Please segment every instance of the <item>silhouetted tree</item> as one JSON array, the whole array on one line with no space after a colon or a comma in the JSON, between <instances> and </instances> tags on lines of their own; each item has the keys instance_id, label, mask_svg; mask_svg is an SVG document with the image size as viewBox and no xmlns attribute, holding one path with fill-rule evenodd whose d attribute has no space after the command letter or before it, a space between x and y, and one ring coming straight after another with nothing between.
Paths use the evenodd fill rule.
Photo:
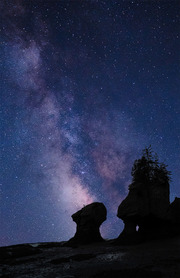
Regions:
<instances>
[{"instance_id":1,"label":"silhouetted tree","mask_svg":"<svg viewBox=\"0 0 180 278\"><path fill-rule=\"evenodd\" d=\"M132 186L136 183L140 183L148 185L154 183L152 184L164 185L169 183L170 179L171 172L166 169L167 165L164 164L159 162L157 154L153 154L153 152L151 146L148 146L150 147L144 149L142 152L142 157L134 162L131 173L133 178L132 185L130 186Z\"/></svg>"}]
</instances>

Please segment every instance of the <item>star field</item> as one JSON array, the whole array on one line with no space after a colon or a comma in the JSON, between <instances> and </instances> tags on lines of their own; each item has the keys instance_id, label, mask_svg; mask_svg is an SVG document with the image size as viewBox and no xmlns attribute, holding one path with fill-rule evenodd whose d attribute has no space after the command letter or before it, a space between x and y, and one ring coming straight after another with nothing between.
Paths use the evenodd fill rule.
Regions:
<instances>
[{"instance_id":1,"label":"star field","mask_svg":"<svg viewBox=\"0 0 180 278\"><path fill-rule=\"evenodd\" d=\"M131 182L131 170L134 160L141 156L141 150L150 144L159 157L160 161L165 162L172 173L170 196L171 201L180 194L179 170L180 146L179 46L179 1L127 1L90 1L15 1L2 1L0 9L1 15L0 26L0 94L1 166L0 188L1 200L0 205L1 217L0 246L27 242L50 241L63 241L73 236L76 227L70 216L85 205L95 201L103 202L108 209L108 218L101 228L102 235L106 238L117 237L122 230L123 224L116 216L118 206L128 192L128 186Z\"/></svg>"}]
</instances>

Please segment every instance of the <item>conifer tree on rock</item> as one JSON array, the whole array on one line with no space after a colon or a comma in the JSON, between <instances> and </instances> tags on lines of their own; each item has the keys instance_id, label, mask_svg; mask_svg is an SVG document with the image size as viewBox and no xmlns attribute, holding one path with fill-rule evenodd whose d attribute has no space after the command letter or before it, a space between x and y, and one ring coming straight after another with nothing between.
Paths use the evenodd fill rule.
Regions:
<instances>
[{"instance_id":1,"label":"conifer tree on rock","mask_svg":"<svg viewBox=\"0 0 180 278\"><path fill-rule=\"evenodd\" d=\"M131 174L133 178L132 186L137 183L140 183L148 185L146 186L153 184L163 185L165 186L169 184L171 172L166 169L167 165L158 161L158 157L157 154L153 155L152 149L150 145L149 147L144 149L142 157L134 162L134 164L132 168Z\"/></svg>"}]
</instances>

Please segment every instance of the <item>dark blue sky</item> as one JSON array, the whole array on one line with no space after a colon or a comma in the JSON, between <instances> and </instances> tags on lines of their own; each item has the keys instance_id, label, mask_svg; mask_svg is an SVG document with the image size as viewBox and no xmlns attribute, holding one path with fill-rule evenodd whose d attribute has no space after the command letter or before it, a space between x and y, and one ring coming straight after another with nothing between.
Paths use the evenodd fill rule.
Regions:
<instances>
[{"instance_id":1,"label":"dark blue sky","mask_svg":"<svg viewBox=\"0 0 180 278\"><path fill-rule=\"evenodd\" d=\"M101 228L104 237L117 237L124 226L116 216L118 206L128 192L128 186L131 182L131 170L134 160L140 157L142 149L151 144L153 149L159 156L159 160L168 164L168 170L172 171L172 177L170 198L172 202L175 196L180 196L180 184L179 180L180 136L179 56L179 1L58 1L4 1L0 8L1 15L0 28L0 89L1 171L1 200L0 204L1 216L0 246L27 242L68 240L75 232L75 224L71 219L71 214L92 201L104 202L108 210L108 218Z\"/></svg>"}]
</instances>

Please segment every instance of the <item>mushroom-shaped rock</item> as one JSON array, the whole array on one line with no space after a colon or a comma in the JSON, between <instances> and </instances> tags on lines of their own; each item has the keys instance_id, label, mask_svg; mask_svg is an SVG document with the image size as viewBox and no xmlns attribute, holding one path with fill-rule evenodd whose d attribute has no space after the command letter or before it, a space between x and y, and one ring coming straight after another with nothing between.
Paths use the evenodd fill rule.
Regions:
<instances>
[{"instance_id":1,"label":"mushroom-shaped rock","mask_svg":"<svg viewBox=\"0 0 180 278\"><path fill-rule=\"evenodd\" d=\"M72 216L73 221L77 223L77 229L75 234L74 237L69 240L69 244L74 243L85 244L94 242L103 241L103 239L100 234L99 228L100 226L106 219L107 212L106 208L103 203L95 202L84 207L80 210L78 211L74 214Z\"/></svg>"}]
</instances>

